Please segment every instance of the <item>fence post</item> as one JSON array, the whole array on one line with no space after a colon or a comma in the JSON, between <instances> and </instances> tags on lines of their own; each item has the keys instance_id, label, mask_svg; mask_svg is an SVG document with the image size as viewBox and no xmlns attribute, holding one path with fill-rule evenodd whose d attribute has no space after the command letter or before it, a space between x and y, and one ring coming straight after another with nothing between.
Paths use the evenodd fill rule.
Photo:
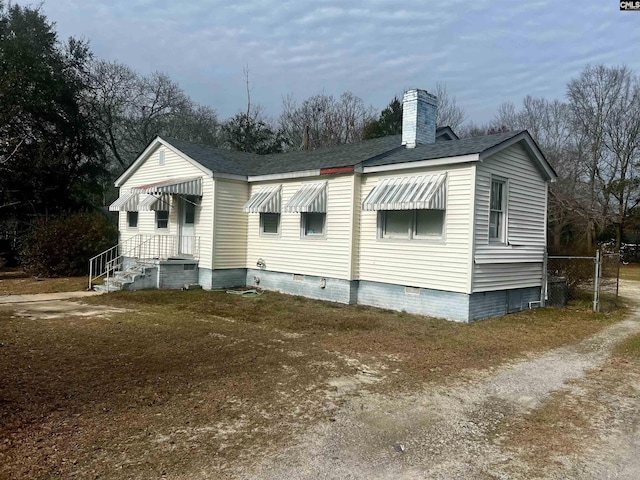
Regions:
<instances>
[{"instance_id":1,"label":"fence post","mask_svg":"<svg viewBox=\"0 0 640 480\"><path fill-rule=\"evenodd\" d=\"M600 259L601 261L600 252L599 248L596 252L595 262L594 285L594 290L593 311L595 312L599 311L599 288L600 266Z\"/></svg>"}]
</instances>

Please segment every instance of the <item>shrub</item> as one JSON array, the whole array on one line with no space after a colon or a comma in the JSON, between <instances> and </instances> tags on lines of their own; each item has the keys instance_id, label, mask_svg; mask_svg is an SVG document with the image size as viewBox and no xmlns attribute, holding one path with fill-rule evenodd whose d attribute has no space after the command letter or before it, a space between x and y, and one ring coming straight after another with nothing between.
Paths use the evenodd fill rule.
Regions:
<instances>
[{"instance_id":1,"label":"shrub","mask_svg":"<svg viewBox=\"0 0 640 480\"><path fill-rule=\"evenodd\" d=\"M23 267L30 274L50 277L59 276L81 275L88 273L88 262L91 257L109 248L117 242L118 234L117 227L106 217L102 214L97 212L83 212L54 218L47 221L42 220L37 222L23 240L20 254Z\"/></svg>"}]
</instances>

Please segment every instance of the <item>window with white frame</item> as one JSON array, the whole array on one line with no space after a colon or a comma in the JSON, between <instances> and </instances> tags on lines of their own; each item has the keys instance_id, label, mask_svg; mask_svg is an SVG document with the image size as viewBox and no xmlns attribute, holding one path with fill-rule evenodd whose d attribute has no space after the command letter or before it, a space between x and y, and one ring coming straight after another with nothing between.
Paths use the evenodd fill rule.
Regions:
<instances>
[{"instance_id":1,"label":"window with white frame","mask_svg":"<svg viewBox=\"0 0 640 480\"><path fill-rule=\"evenodd\" d=\"M489 238L490 242L504 242L505 238L506 222L505 223L506 201L506 181L504 180L494 178L491 183L490 202L489 231Z\"/></svg>"},{"instance_id":2,"label":"window with white frame","mask_svg":"<svg viewBox=\"0 0 640 480\"><path fill-rule=\"evenodd\" d=\"M257 189L243 207L243 211L247 213L259 213L259 229L260 235L279 235L280 232L282 185L268 185L260 187Z\"/></svg>"},{"instance_id":3,"label":"window with white frame","mask_svg":"<svg viewBox=\"0 0 640 480\"><path fill-rule=\"evenodd\" d=\"M162 150L160 150L158 154L158 165L163 166L165 163L165 152Z\"/></svg>"},{"instance_id":4,"label":"window with white frame","mask_svg":"<svg viewBox=\"0 0 640 480\"><path fill-rule=\"evenodd\" d=\"M280 232L280 213L260 213L260 233L268 235L279 234Z\"/></svg>"},{"instance_id":5,"label":"window with white frame","mask_svg":"<svg viewBox=\"0 0 640 480\"><path fill-rule=\"evenodd\" d=\"M302 236L323 236L325 233L325 229L326 213L312 212L302 212L301 215L301 232Z\"/></svg>"},{"instance_id":6,"label":"window with white frame","mask_svg":"<svg viewBox=\"0 0 640 480\"><path fill-rule=\"evenodd\" d=\"M159 229L168 229L169 211L163 210L159 210L155 212L156 222L156 228Z\"/></svg>"},{"instance_id":7,"label":"window with white frame","mask_svg":"<svg viewBox=\"0 0 640 480\"><path fill-rule=\"evenodd\" d=\"M387 210L379 211L378 216L378 229L380 238L400 239L441 239L443 235L445 210L425 209L417 209L415 210Z\"/></svg>"},{"instance_id":8,"label":"window with white frame","mask_svg":"<svg viewBox=\"0 0 640 480\"><path fill-rule=\"evenodd\" d=\"M136 211L128 211L127 214L127 222L128 228L137 228L138 226L138 212Z\"/></svg>"}]
</instances>

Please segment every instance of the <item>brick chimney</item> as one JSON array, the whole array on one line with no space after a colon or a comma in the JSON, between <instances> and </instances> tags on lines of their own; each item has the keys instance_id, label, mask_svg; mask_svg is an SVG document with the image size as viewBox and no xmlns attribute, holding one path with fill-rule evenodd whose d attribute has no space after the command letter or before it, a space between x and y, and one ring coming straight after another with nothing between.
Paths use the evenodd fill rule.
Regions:
<instances>
[{"instance_id":1,"label":"brick chimney","mask_svg":"<svg viewBox=\"0 0 640 480\"><path fill-rule=\"evenodd\" d=\"M415 148L417 144L422 144L435 143L436 131L436 117L438 102L437 97L429 93L425 90L417 89L413 89L405 92L403 98L402 140L402 144L409 148Z\"/></svg>"}]
</instances>

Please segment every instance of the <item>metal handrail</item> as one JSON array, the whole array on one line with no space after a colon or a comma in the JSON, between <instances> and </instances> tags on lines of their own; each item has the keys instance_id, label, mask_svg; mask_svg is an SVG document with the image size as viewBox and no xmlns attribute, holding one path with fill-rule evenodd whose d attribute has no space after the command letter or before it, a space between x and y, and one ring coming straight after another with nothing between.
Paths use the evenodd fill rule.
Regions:
<instances>
[{"instance_id":1,"label":"metal handrail","mask_svg":"<svg viewBox=\"0 0 640 480\"><path fill-rule=\"evenodd\" d=\"M93 287L94 281L102 277L106 277L108 283L111 274L122 266L126 258L134 258L137 262L148 260L163 260L180 255L187 255L191 258L199 259L200 241L199 237L167 235L146 235L138 234L91 258L89 262L89 290Z\"/></svg>"},{"instance_id":2,"label":"metal handrail","mask_svg":"<svg viewBox=\"0 0 640 480\"><path fill-rule=\"evenodd\" d=\"M89 289L91 289L94 281L107 274L107 266L111 261L119 256L119 252L123 249L129 249L130 245L134 245L139 242L141 235L134 235L134 236L108 249L93 257L89 261Z\"/></svg>"}]
</instances>

